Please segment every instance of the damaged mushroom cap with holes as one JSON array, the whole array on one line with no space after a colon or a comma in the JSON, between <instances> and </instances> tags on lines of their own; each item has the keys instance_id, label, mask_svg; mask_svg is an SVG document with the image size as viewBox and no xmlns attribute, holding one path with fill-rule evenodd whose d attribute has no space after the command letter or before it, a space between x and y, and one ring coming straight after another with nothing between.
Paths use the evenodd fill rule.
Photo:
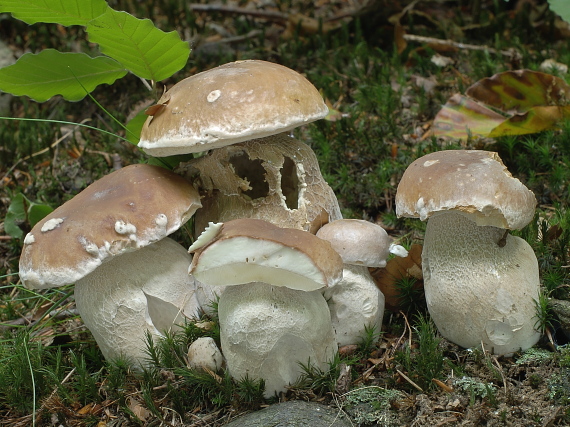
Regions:
<instances>
[{"instance_id":1,"label":"damaged mushroom cap with holes","mask_svg":"<svg viewBox=\"0 0 570 427\"><path fill-rule=\"evenodd\" d=\"M536 201L533 193L511 175L496 153L476 150L449 150L429 154L413 162L405 172L399 184L396 197L397 216L418 217L423 220L428 219L422 255L422 265L427 305L434 322L444 337L463 347L476 347L481 345L496 354L508 354L529 348L539 340L540 333L534 329L536 318L535 302L539 293L539 275L536 257L531 248L523 239L509 234L508 229L520 229L530 222L534 216Z\"/></svg>"},{"instance_id":2,"label":"damaged mushroom cap with holes","mask_svg":"<svg viewBox=\"0 0 570 427\"><path fill-rule=\"evenodd\" d=\"M328 109L317 89L302 75L284 66L259 60L244 60L230 63L196 74L176 84L160 98L157 105L149 112L150 116L144 124L139 145L147 154L159 157L205 151L248 140L288 131L326 116Z\"/></svg>"},{"instance_id":3,"label":"damaged mushroom cap with holes","mask_svg":"<svg viewBox=\"0 0 570 427\"><path fill-rule=\"evenodd\" d=\"M144 344L145 330L157 338L161 331L181 319L179 313L194 316L198 309L193 280L182 276L181 269L186 276L190 258L180 245L173 241L162 241L165 237L182 226L200 206L199 196L190 184L181 177L160 167L138 164L120 169L98 180L36 224L25 239L20 261L20 277L25 286L32 289L42 289L75 283L75 296L78 310L87 326L92 332L106 358L128 356L136 367L144 357Z\"/></svg>"},{"instance_id":4,"label":"damaged mushroom cap with holes","mask_svg":"<svg viewBox=\"0 0 570 427\"><path fill-rule=\"evenodd\" d=\"M279 228L265 221L254 219L240 219L221 224L211 224L189 250L195 251L191 271L198 279L212 286L226 285L226 289L220 296L218 307L220 327L221 346L230 374L237 379L245 377L264 380L266 397L285 391L287 386L298 380L302 374L301 364L311 363L320 369L325 369L328 362L334 358L337 346L327 303L319 289L333 285L340 280L342 273L342 260L329 243L305 231Z\"/></svg>"},{"instance_id":5,"label":"damaged mushroom cap with holes","mask_svg":"<svg viewBox=\"0 0 570 427\"><path fill-rule=\"evenodd\" d=\"M281 134L229 146L211 151L206 155L182 164L175 171L193 182L202 195L203 208L195 214L195 227L197 235L203 231L209 222L225 222L240 218L252 218L263 219L281 227L302 229L314 233L324 224L342 218L336 196L321 174L316 156L309 146L293 138Z\"/></svg>"},{"instance_id":6,"label":"damaged mushroom cap with holes","mask_svg":"<svg viewBox=\"0 0 570 427\"><path fill-rule=\"evenodd\" d=\"M341 219L327 224L318 230L317 237L328 241L342 258L344 263L343 276L341 281L331 287L324 289L323 294L328 303L331 314L331 319L339 346L359 344L367 328L374 328L375 332L379 333L381 329L385 303L384 296L375 283L367 267L384 267L390 253L396 253L400 256L405 256L407 252L402 246L394 244L393 240L381 226L368 221L353 219Z\"/></svg>"}]
</instances>

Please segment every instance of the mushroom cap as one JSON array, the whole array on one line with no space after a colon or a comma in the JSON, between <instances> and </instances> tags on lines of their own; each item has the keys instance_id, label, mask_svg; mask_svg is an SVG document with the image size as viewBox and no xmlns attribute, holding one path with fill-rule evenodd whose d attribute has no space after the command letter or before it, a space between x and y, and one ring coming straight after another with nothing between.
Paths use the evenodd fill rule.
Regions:
<instances>
[{"instance_id":1,"label":"mushroom cap","mask_svg":"<svg viewBox=\"0 0 570 427\"><path fill-rule=\"evenodd\" d=\"M165 156L205 151L255 138L259 138L287 131L326 116L328 109L317 89L302 75L284 66L259 60L248 60L229 63L194 75L177 83L159 99L157 111L147 119L142 129L139 145L148 155Z\"/></svg>"},{"instance_id":2,"label":"mushroom cap","mask_svg":"<svg viewBox=\"0 0 570 427\"><path fill-rule=\"evenodd\" d=\"M317 231L316 235L320 238L329 241L332 246L341 257L345 264L359 265L369 267L385 267L387 259L390 253L389 250L392 239L382 227L369 221L353 219L341 219L326 224Z\"/></svg>"},{"instance_id":3,"label":"mushroom cap","mask_svg":"<svg viewBox=\"0 0 570 427\"><path fill-rule=\"evenodd\" d=\"M210 222L224 222L240 218L252 218L263 219L281 227L298 228L315 233L323 224L342 218L337 199L333 191L322 176L316 155L308 145L283 133L240 143L214 150L179 166L175 171L190 180L201 193L203 207L194 216L195 235L202 232Z\"/></svg>"},{"instance_id":4,"label":"mushroom cap","mask_svg":"<svg viewBox=\"0 0 570 427\"><path fill-rule=\"evenodd\" d=\"M306 231L289 228L281 228L260 219L243 218L220 224L211 224L189 249L194 255L189 273L198 280L209 285L235 285L253 282L262 282L276 286L283 286L293 289L311 291L333 285L342 278L343 261L329 243Z\"/></svg>"},{"instance_id":5,"label":"mushroom cap","mask_svg":"<svg viewBox=\"0 0 570 427\"><path fill-rule=\"evenodd\" d=\"M453 210L461 212L479 225L492 226L508 229L520 229L530 222L534 216L536 201L534 194L517 179L513 177L502 162L497 153L480 150L446 150L428 154L414 161L406 170L398 186L396 197L396 212L399 217L418 217L423 221L437 213Z\"/></svg>"},{"instance_id":6,"label":"mushroom cap","mask_svg":"<svg viewBox=\"0 0 570 427\"><path fill-rule=\"evenodd\" d=\"M115 171L92 184L37 223L25 238L19 266L20 277L27 288L48 288L73 283L90 273L108 258L146 246L163 238L181 227L201 205L199 195L192 185L181 177L163 168L144 164L135 164Z\"/></svg>"}]
</instances>

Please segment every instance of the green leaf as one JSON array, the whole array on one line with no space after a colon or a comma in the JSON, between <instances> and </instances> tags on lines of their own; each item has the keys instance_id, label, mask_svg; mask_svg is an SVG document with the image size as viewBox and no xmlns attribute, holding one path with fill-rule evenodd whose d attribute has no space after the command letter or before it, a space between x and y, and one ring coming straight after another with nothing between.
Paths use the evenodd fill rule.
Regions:
<instances>
[{"instance_id":1,"label":"green leaf","mask_svg":"<svg viewBox=\"0 0 570 427\"><path fill-rule=\"evenodd\" d=\"M54 210L50 206L43 204L39 204L31 201L21 193L20 193L13 197L10 205L7 211L4 222L4 229L7 234L15 238L21 239L23 236L23 232L19 225L20 224L27 224L30 229L38 222Z\"/></svg>"},{"instance_id":2,"label":"green leaf","mask_svg":"<svg viewBox=\"0 0 570 427\"><path fill-rule=\"evenodd\" d=\"M0 0L0 12L6 12L11 13L14 18L21 20L29 24L33 24L38 22L53 23L57 23L65 26L76 25L85 25L94 18L104 13L108 6L105 0Z\"/></svg>"},{"instance_id":3,"label":"green leaf","mask_svg":"<svg viewBox=\"0 0 570 427\"><path fill-rule=\"evenodd\" d=\"M548 0L549 6L552 11L559 15L562 19L568 23L570 23L570 6L568 0Z\"/></svg>"},{"instance_id":4,"label":"green leaf","mask_svg":"<svg viewBox=\"0 0 570 427\"><path fill-rule=\"evenodd\" d=\"M22 229L20 229L19 224L25 221L26 216L24 204L24 196L20 193L13 198L8 208L4 221L4 229L7 234L15 238L21 239L23 235Z\"/></svg>"},{"instance_id":5,"label":"green leaf","mask_svg":"<svg viewBox=\"0 0 570 427\"><path fill-rule=\"evenodd\" d=\"M0 90L19 96L25 95L39 102L43 102L56 95L62 95L67 101L79 101L87 95L86 91L91 92L100 84L111 84L116 80L124 76L127 72L120 64L110 58L102 56L92 58L82 53L64 53L51 49L47 49L37 54L26 53L13 65L0 69Z\"/></svg>"},{"instance_id":6,"label":"green leaf","mask_svg":"<svg viewBox=\"0 0 570 427\"><path fill-rule=\"evenodd\" d=\"M149 116L143 111L141 111L127 123L126 128L127 131L125 136L127 140L129 140L132 144L137 145L139 141L142 128L146 120Z\"/></svg>"},{"instance_id":7,"label":"green leaf","mask_svg":"<svg viewBox=\"0 0 570 427\"><path fill-rule=\"evenodd\" d=\"M31 228L33 227L46 216L54 210L49 205L42 204L38 204L33 202L29 202L30 204L28 210L28 222Z\"/></svg>"},{"instance_id":8,"label":"green leaf","mask_svg":"<svg viewBox=\"0 0 570 427\"><path fill-rule=\"evenodd\" d=\"M158 81L168 78L186 64L190 51L189 45L181 40L176 32L166 33L155 27L149 19L138 19L125 12L119 12L109 8L104 14L89 22L87 31L90 42L98 43L102 52L118 61L133 73L142 78Z\"/></svg>"}]
</instances>

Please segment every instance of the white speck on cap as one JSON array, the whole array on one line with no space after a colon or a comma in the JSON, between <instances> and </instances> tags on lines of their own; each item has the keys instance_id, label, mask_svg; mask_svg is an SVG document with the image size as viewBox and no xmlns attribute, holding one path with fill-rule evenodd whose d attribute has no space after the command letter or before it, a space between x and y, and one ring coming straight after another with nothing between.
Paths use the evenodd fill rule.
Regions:
<instances>
[{"instance_id":1,"label":"white speck on cap","mask_svg":"<svg viewBox=\"0 0 570 427\"><path fill-rule=\"evenodd\" d=\"M35 238L33 234L31 232L26 235L24 240L24 244L29 245L35 242Z\"/></svg>"},{"instance_id":2,"label":"white speck on cap","mask_svg":"<svg viewBox=\"0 0 570 427\"><path fill-rule=\"evenodd\" d=\"M423 165L424 167L428 167L433 165L439 163L439 160L427 160L429 161L425 161Z\"/></svg>"},{"instance_id":3,"label":"white speck on cap","mask_svg":"<svg viewBox=\"0 0 570 427\"><path fill-rule=\"evenodd\" d=\"M158 214L155 220L156 225L162 228L166 228L168 221L168 219L166 215L164 214Z\"/></svg>"},{"instance_id":4,"label":"white speck on cap","mask_svg":"<svg viewBox=\"0 0 570 427\"><path fill-rule=\"evenodd\" d=\"M127 223L121 220L117 220L115 224L115 231L119 234L124 235L128 235L135 234L137 230L135 225L128 223Z\"/></svg>"},{"instance_id":5,"label":"white speck on cap","mask_svg":"<svg viewBox=\"0 0 570 427\"><path fill-rule=\"evenodd\" d=\"M64 221L63 218L53 218L45 222L41 228L41 232L47 232L52 230L56 228Z\"/></svg>"},{"instance_id":6,"label":"white speck on cap","mask_svg":"<svg viewBox=\"0 0 570 427\"><path fill-rule=\"evenodd\" d=\"M207 101L210 102L215 102L221 95L221 91L219 90L212 90L207 96Z\"/></svg>"}]
</instances>

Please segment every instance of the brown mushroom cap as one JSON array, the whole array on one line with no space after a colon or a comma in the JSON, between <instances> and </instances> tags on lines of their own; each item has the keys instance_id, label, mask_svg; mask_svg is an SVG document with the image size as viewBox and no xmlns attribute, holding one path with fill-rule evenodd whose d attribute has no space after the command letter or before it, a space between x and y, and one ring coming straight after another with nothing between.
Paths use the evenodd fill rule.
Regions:
<instances>
[{"instance_id":1,"label":"brown mushroom cap","mask_svg":"<svg viewBox=\"0 0 570 427\"><path fill-rule=\"evenodd\" d=\"M364 220L350 219L341 219L329 223L320 228L316 234L320 238L329 241L338 254L339 253L345 264L359 265L369 267L385 267L387 259L390 253L390 245L393 240L381 226Z\"/></svg>"},{"instance_id":2,"label":"brown mushroom cap","mask_svg":"<svg viewBox=\"0 0 570 427\"><path fill-rule=\"evenodd\" d=\"M188 220L201 205L199 196L190 183L174 173L156 166L137 164L117 170L95 182L37 223L25 239L20 261L19 273L24 285L30 288L47 288L73 283L93 271L108 258L146 246L161 239L176 230Z\"/></svg>"},{"instance_id":3,"label":"brown mushroom cap","mask_svg":"<svg viewBox=\"0 0 570 427\"><path fill-rule=\"evenodd\" d=\"M192 76L177 83L160 98L155 114L147 119L142 130L139 145L146 153L155 156L165 156L205 151L247 140L280 133L324 117L328 110L318 90L302 75L284 66L259 60L236 61Z\"/></svg>"},{"instance_id":4,"label":"brown mushroom cap","mask_svg":"<svg viewBox=\"0 0 570 427\"><path fill-rule=\"evenodd\" d=\"M479 225L492 226L509 229L520 229L530 222L534 216L536 201L534 194L517 179L513 177L502 162L497 153L479 150L445 150L426 155L414 161L406 170L398 186L396 197L396 212L399 217L419 217L422 221L439 212L453 210L461 212Z\"/></svg>"},{"instance_id":5,"label":"brown mushroom cap","mask_svg":"<svg viewBox=\"0 0 570 427\"><path fill-rule=\"evenodd\" d=\"M333 285L342 278L343 261L329 243L308 232L290 228L281 228L260 219L243 218L234 220L221 224L211 224L189 249L194 255L189 272L198 280L209 285L235 285L253 282L261 282L277 286L284 286L294 289L310 291Z\"/></svg>"}]
</instances>

